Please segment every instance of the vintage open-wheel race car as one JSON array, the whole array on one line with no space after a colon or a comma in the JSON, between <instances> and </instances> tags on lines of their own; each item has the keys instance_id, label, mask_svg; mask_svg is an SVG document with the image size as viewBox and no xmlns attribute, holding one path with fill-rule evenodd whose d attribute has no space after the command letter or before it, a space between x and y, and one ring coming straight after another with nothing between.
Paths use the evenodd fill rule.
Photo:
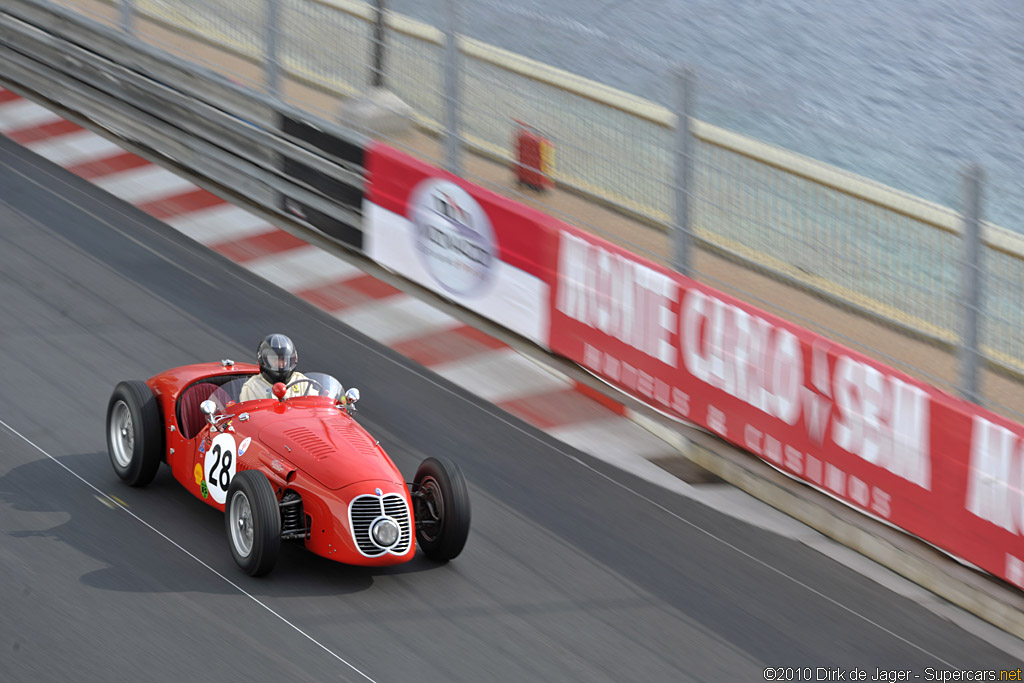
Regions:
<instances>
[{"instance_id":1,"label":"vintage open-wheel race car","mask_svg":"<svg viewBox=\"0 0 1024 683\"><path fill-rule=\"evenodd\" d=\"M360 394L326 373L311 373L287 385L275 383L272 397L240 401L243 384L259 372L259 366L222 361L173 368L144 381L123 381L114 388L107 410L107 446L116 475L132 486L144 486L154 479L162 462L169 466L175 479L199 499L223 512L231 553L241 570L256 577L274 568L282 541L297 541L314 553L347 564L377 566L399 564L413 559L418 545L428 557L441 562L455 558L464 548L470 525L470 504L464 476L457 464L445 457L426 457L409 485L380 445L352 416Z\"/></svg>"}]
</instances>

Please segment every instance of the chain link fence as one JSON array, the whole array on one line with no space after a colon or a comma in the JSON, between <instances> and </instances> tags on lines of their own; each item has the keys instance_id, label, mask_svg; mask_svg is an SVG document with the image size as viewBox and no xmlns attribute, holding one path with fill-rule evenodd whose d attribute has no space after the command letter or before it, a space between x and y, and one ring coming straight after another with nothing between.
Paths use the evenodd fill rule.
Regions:
<instances>
[{"instance_id":1,"label":"chain link fence","mask_svg":"<svg viewBox=\"0 0 1024 683\"><path fill-rule=\"evenodd\" d=\"M457 107L460 128L453 133L462 146L511 165L518 119L543 133L554 145L556 161L550 175L563 188L617 208L623 215L682 238L938 345L954 351L962 341L964 265L960 206L949 208L706 122L690 120L692 176L686 188L677 184L677 122L688 113L673 110L673 66L649 49L623 46L604 51L605 57L652 61L651 82L661 81L665 95L656 103L465 36L460 26L446 26L440 0L434 25L385 10L384 86L409 106L420 129L444 136L449 107ZM112 0L122 16L142 17L248 59L267 75L261 87L277 88L274 74L280 73L338 97L359 98L370 90L374 69L374 28L378 7L354 0ZM1001 372L1024 373L1024 314L1018 304L1024 294L1024 239L986 223L981 258L985 280L978 324L981 352ZM703 72L695 89L709 101L697 111L727 112L732 101L743 100L747 109L766 99L758 88ZM545 20L524 10L485 3L496 19L520 27ZM445 73L445 28L460 33L458 72ZM563 21L555 27L576 40L588 28ZM445 78L458 78L457 101L446 100ZM578 217L562 216L599 232L608 229ZM947 372L933 382L954 389L956 382ZM586 38L607 47L608 35L593 32ZM945 189L936 193L958 202L957 194ZM687 206L687 216L675 216L679 205ZM649 253L665 263L665 251ZM961 169L949 168L946 174L954 178ZM996 184L989 194L1008 190ZM837 138L836 145L856 146Z\"/></svg>"}]
</instances>

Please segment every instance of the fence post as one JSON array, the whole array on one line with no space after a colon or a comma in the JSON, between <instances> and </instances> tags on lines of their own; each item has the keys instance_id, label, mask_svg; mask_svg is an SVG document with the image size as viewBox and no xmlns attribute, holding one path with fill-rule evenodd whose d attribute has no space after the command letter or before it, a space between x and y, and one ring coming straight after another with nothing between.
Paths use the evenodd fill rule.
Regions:
<instances>
[{"instance_id":1,"label":"fence post","mask_svg":"<svg viewBox=\"0 0 1024 683\"><path fill-rule=\"evenodd\" d=\"M693 234L690 215L690 196L693 190L693 171L696 142L689 126L695 115L697 74L693 68L685 65L677 68L675 72L677 105L676 110L677 121L675 135L674 181L673 188L675 203L675 223L673 233L673 266L680 274L689 275L691 270L691 250Z\"/></svg>"},{"instance_id":2,"label":"fence post","mask_svg":"<svg viewBox=\"0 0 1024 683\"><path fill-rule=\"evenodd\" d=\"M267 17L265 39L265 69L266 85L270 95L279 96L280 80L278 57L278 37L280 29L280 0L266 0Z\"/></svg>"},{"instance_id":3,"label":"fence post","mask_svg":"<svg viewBox=\"0 0 1024 683\"><path fill-rule=\"evenodd\" d=\"M445 129L445 166L448 171L456 175L461 175L461 168L459 134L459 51L457 41L459 0L445 0L446 17L445 22L444 89L445 115L444 125Z\"/></svg>"},{"instance_id":4,"label":"fence post","mask_svg":"<svg viewBox=\"0 0 1024 683\"><path fill-rule=\"evenodd\" d=\"M124 32L129 35L133 35L134 31L135 13L134 0L121 0L121 27Z\"/></svg>"},{"instance_id":5,"label":"fence post","mask_svg":"<svg viewBox=\"0 0 1024 683\"><path fill-rule=\"evenodd\" d=\"M979 326L983 304L984 292L982 257L983 250L981 224L982 218L982 187L984 172L978 164L972 164L962 171L963 195L962 269L961 310L961 342L958 361L959 368L958 390L962 398L981 405L982 397L979 387L979 371L981 364L981 354L979 346Z\"/></svg>"},{"instance_id":6,"label":"fence post","mask_svg":"<svg viewBox=\"0 0 1024 683\"><path fill-rule=\"evenodd\" d=\"M384 87L385 31L386 0L374 0L375 16L373 31L372 75L371 82L372 87L379 88Z\"/></svg>"}]
</instances>

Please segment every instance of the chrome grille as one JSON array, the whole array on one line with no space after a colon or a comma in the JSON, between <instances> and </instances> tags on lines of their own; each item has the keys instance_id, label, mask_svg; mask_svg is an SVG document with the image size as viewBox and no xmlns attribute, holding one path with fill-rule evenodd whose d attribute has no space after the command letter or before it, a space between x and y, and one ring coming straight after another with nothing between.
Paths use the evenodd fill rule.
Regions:
<instances>
[{"instance_id":1,"label":"chrome grille","mask_svg":"<svg viewBox=\"0 0 1024 683\"><path fill-rule=\"evenodd\" d=\"M382 496L370 495L361 495L352 500L349 509L349 519L354 539L358 548L363 555L370 557L377 557L387 553L402 555L408 551L411 545L412 532L410 512L404 497L398 494L390 493ZM400 531L399 538L395 545L388 549L381 548L371 538L370 529L373 522L382 516L391 518L398 524Z\"/></svg>"}]
</instances>

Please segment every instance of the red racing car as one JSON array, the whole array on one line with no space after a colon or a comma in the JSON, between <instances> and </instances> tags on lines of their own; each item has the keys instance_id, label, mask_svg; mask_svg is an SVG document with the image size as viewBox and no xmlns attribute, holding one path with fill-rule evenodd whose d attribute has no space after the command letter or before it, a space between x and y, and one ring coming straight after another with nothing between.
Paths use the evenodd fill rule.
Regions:
<instances>
[{"instance_id":1,"label":"red racing car","mask_svg":"<svg viewBox=\"0 0 1024 683\"><path fill-rule=\"evenodd\" d=\"M462 470L447 457L424 459L409 485L380 445L351 415L360 392L353 388L344 393L340 381L324 373L310 373L288 385L274 384L274 398L239 401L242 385L259 371L259 366L225 361L172 368L145 381L119 382L110 399L107 414L107 446L116 475L133 487L151 483L163 461L170 466L173 476L195 496L224 513L231 554L241 569L252 576L266 574L274 567L282 540L301 542L314 553L347 564L379 566L407 562L414 557L417 545L432 559L445 562L459 555L468 536L470 517L468 492Z\"/></svg>"}]
</instances>

